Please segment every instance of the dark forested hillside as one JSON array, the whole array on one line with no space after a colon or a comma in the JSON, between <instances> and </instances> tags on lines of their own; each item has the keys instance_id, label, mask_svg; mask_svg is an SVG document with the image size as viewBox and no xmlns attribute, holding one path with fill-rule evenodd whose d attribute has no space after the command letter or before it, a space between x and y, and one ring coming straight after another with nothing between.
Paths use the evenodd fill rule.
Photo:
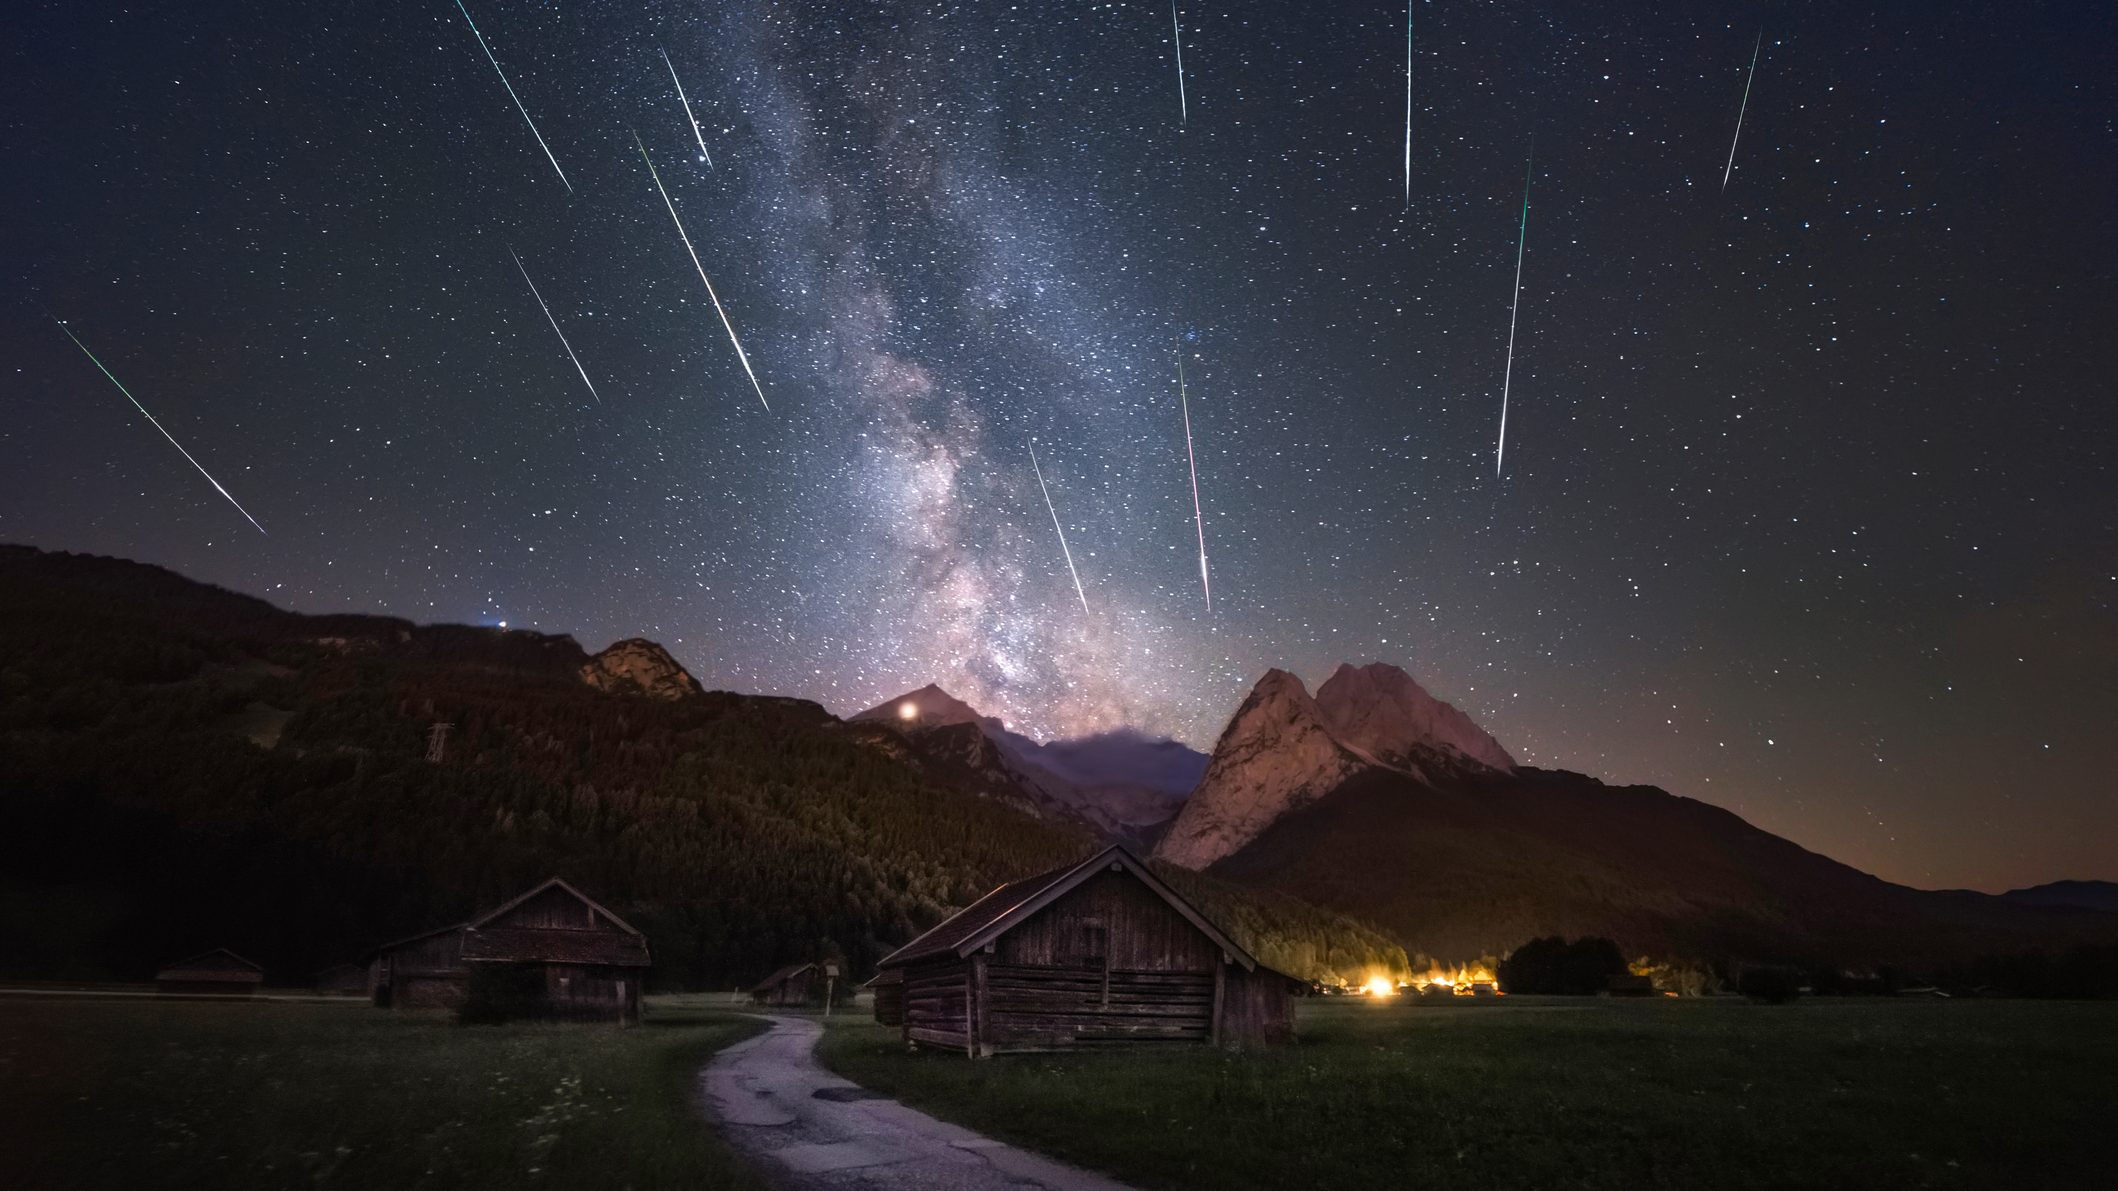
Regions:
<instances>
[{"instance_id":1,"label":"dark forested hillside","mask_svg":"<svg viewBox=\"0 0 2118 1191\"><path fill-rule=\"evenodd\" d=\"M588 655L569 637L353 616L304 617L136 564L0 546L0 964L12 976L140 978L172 955L223 944L265 962L276 980L295 980L394 936L460 919L550 874L561 874L612 904L649 934L663 987L712 987L749 979L788 959L842 952L856 969L996 883L1074 857L1091 842L1073 830L922 779L902 761L806 701L717 693L672 701L598 693L576 677ZM1381 937L1298 903L1220 895L1269 962L1403 963ZM427 759L433 724L452 724L439 762Z\"/></svg>"}]
</instances>

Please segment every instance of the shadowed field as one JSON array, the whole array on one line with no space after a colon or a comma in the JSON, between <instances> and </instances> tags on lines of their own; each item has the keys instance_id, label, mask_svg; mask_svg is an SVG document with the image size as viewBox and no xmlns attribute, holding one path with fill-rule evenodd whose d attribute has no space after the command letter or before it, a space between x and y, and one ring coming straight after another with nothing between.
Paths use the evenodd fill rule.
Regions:
<instances>
[{"instance_id":1,"label":"shadowed field","mask_svg":"<svg viewBox=\"0 0 2118 1191\"><path fill-rule=\"evenodd\" d=\"M2113 1070L2118 1070L2118 1003L1809 1001L1776 1008L1729 1001L1520 1003L1426 1006L1347 999L1304 1003L1300 1046L1244 1056L1191 1048L1118 1054L1022 1056L980 1061L904 1050L891 1029L835 1019L823 1045L824 1062L843 1075L943 1117L1147 1187L1288 1188L1326 1186L1441 1185L1504 1188L2110 1187L2108 1147Z\"/></svg>"},{"instance_id":2,"label":"shadowed field","mask_svg":"<svg viewBox=\"0 0 2118 1191\"><path fill-rule=\"evenodd\" d=\"M0 1006L0 1152L8 1155L6 1183L14 1187L415 1188L494 1187L757 1187L694 1111L691 1080L710 1053L755 1031L758 1023L677 999L650 1003L647 1023L636 1029L546 1025L460 1027L439 1016L395 1015L357 1005L124 1001L7 1001Z\"/></svg>"}]
</instances>

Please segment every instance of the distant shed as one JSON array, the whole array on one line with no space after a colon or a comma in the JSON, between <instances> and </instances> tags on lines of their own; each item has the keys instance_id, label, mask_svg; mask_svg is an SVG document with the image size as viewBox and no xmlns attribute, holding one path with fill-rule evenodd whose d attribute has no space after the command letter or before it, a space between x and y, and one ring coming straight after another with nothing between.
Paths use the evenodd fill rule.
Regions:
<instances>
[{"instance_id":1,"label":"distant shed","mask_svg":"<svg viewBox=\"0 0 2118 1191\"><path fill-rule=\"evenodd\" d=\"M910 1042L982 1057L997 1053L1162 1042L1262 1045L1292 1040L1294 980L1259 963L1122 846L1112 845L1073 865L1001 886L881 961L883 973L900 972L904 1037Z\"/></svg>"},{"instance_id":2,"label":"distant shed","mask_svg":"<svg viewBox=\"0 0 2118 1191\"><path fill-rule=\"evenodd\" d=\"M316 991L324 995L354 997L364 996L367 992L368 970L363 964L347 963L332 966L318 973L315 980Z\"/></svg>"},{"instance_id":3,"label":"distant shed","mask_svg":"<svg viewBox=\"0 0 2118 1191\"><path fill-rule=\"evenodd\" d=\"M474 982L504 989L508 1015L630 1022L639 1020L641 980L651 961L645 935L563 880L554 877L464 927L461 954Z\"/></svg>"},{"instance_id":4,"label":"distant shed","mask_svg":"<svg viewBox=\"0 0 2118 1191\"><path fill-rule=\"evenodd\" d=\"M750 998L753 1005L764 1006L803 1006L822 1003L822 980L814 962L789 965L777 970L750 990Z\"/></svg>"},{"instance_id":5,"label":"distant shed","mask_svg":"<svg viewBox=\"0 0 2118 1191\"><path fill-rule=\"evenodd\" d=\"M371 954L368 966L368 993L376 1007L404 1009L456 1008L464 1002L470 972L463 960L462 947L466 923L456 923L384 944Z\"/></svg>"},{"instance_id":6,"label":"distant shed","mask_svg":"<svg viewBox=\"0 0 2118 1191\"><path fill-rule=\"evenodd\" d=\"M163 994L241 996L251 996L263 982L263 968L225 948L215 949L168 964L155 974L156 992Z\"/></svg>"}]
</instances>

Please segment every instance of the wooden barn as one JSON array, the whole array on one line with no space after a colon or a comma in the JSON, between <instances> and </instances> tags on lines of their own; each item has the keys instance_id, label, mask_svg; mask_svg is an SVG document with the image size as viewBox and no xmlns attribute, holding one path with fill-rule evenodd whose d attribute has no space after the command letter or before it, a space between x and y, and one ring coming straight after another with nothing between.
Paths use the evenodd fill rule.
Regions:
<instances>
[{"instance_id":1,"label":"wooden barn","mask_svg":"<svg viewBox=\"0 0 2118 1191\"><path fill-rule=\"evenodd\" d=\"M251 996L263 982L263 971L260 966L224 948L218 948L167 965L157 972L155 979L156 992L164 994Z\"/></svg>"},{"instance_id":2,"label":"wooden barn","mask_svg":"<svg viewBox=\"0 0 2118 1191\"><path fill-rule=\"evenodd\" d=\"M998 1053L1160 1042L1241 1046L1291 1041L1296 981L1264 967L1122 846L1112 845L1073 865L1001 886L881 961L882 972L901 972L903 1034L910 1043L982 1057Z\"/></svg>"},{"instance_id":3,"label":"wooden barn","mask_svg":"<svg viewBox=\"0 0 2118 1191\"><path fill-rule=\"evenodd\" d=\"M368 994L376 1007L404 1009L455 1008L463 1004L470 974L462 955L463 934L467 924L457 923L384 944L371 954L368 966Z\"/></svg>"},{"instance_id":4,"label":"wooden barn","mask_svg":"<svg viewBox=\"0 0 2118 1191\"><path fill-rule=\"evenodd\" d=\"M824 983L817 964L812 962L790 965L777 970L750 990L751 1004L759 1006L779 1006L788 1007L821 1004L824 996Z\"/></svg>"},{"instance_id":5,"label":"wooden barn","mask_svg":"<svg viewBox=\"0 0 2118 1191\"><path fill-rule=\"evenodd\" d=\"M493 1002L507 1015L634 1023L639 1019L642 976L650 963L647 941L640 931L556 876L463 927L461 956L471 973L472 990L491 989L497 994Z\"/></svg>"},{"instance_id":6,"label":"wooden barn","mask_svg":"<svg viewBox=\"0 0 2118 1191\"><path fill-rule=\"evenodd\" d=\"M904 1026L904 971L900 967L882 970L864 986L871 992L873 1000L872 1011L875 1020L882 1025L900 1027Z\"/></svg>"}]
</instances>

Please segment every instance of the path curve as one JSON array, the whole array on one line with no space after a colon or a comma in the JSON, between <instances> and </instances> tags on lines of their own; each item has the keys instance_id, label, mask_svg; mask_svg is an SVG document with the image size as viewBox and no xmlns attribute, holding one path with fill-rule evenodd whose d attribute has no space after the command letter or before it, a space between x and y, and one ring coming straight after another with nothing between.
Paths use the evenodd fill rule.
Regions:
<instances>
[{"instance_id":1,"label":"path curve","mask_svg":"<svg viewBox=\"0 0 2118 1191\"><path fill-rule=\"evenodd\" d=\"M734 1146L791 1188L934 1189L938 1191L1035 1191L1131 1191L1126 1185L984 1137L870 1092L822 1068L813 1052L824 1030L814 1019L772 1015L766 1032L717 1053L699 1075L702 1104Z\"/></svg>"}]
</instances>

